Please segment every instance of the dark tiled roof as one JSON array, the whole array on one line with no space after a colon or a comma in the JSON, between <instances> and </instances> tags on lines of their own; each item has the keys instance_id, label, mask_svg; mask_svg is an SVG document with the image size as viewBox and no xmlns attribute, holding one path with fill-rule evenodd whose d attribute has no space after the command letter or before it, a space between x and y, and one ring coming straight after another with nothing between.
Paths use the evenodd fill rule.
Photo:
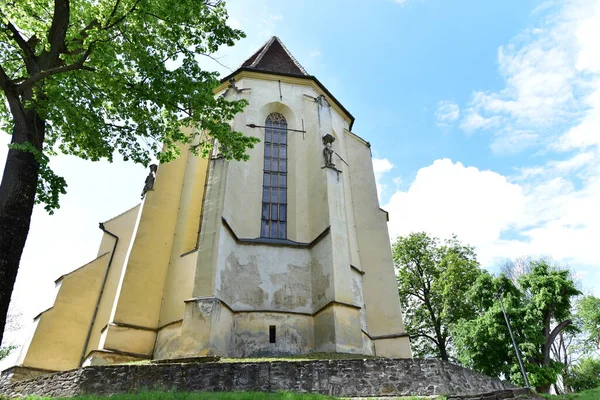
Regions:
<instances>
[{"instance_id":1,"label":"dark tiled roof","mask_svg":"<svg viewBox=\"0 0 600 400\"><path fill-rule=\"evenodd\" d=\"M266 74L296 77L312 81L337 104L340 108L350 119L349 129L351 130L354 122L354 118L350 113L327 89L316 77L308 74L307 72L290 53L278 37L274 36L249 58L235 71L221 79L221 83L229 82L233 78L239 73L243 71L262 72Z\"/></svg>"},{"instance_id":2,"label":"dark tiled roof","mask_svg":"<svg viewBox=\"0 0 600 400\"><path fill-rule=\"evenodd\" d=\"M278 37L274 36L247 60L242 64L242 68L254 69L258 71L263 71L290 75L309 76L306 71L291 54L283 44Z\"/></svg>"}]
</instances>

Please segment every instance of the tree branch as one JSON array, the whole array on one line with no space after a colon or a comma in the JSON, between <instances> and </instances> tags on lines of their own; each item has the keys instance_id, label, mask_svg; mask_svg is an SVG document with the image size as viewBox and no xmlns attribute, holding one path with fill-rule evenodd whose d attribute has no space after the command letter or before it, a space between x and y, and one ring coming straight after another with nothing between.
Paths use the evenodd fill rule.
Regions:
<instances>
[{"instance_id":1,"label":"tree branch","mask_svg":"<svg viewBox=\"0 0 600 400\"><path fill-rule=\"evenodd\" d=\"M73 64L52 68L42 71L27 79L17 86L19 92L22 93L26 90L32 87L38 82L50 76L58 74L76 70L80 70L95 71L95 69L84 65L87 58L91 52L91 49L88 49L82 58L77 62Z\"/></svg>"},{"instance_id":2,"label":"tree branch","mask_svg":"<svg viewBox=\"0 0 600 400\"><path fill-rule=\"evenodd\" d=\"M0 64L0 88L2 88L4 90L8 87L10 80L8 76Z\"/></svg>"},{"instance_id":3,"label":"tree branch","mask_svg":"<svg viewBox=\"0 0 600 400\"><path fill-rule=\"evenodd\" d=\"M117 11L120 4L121 0L117 0L111 12L111 13L107 19L107 23L115 16L116 12Z\"/></svg>"},{"instance_id":4,"label":"tree branch","mask_svg":"<svg viewBox=\"0 0 600 400\"><path fill-rule=\"evenodd\" d=\"M548 363L550 359L550 350L551 346L559 333L565 328L569 325L572 324L572 320L568 319L559 324L551 331L546 340L543 357L544 357L544 363Z\"/></svg>"},{"instance_id":5,"label":"tree branch","mask_svg":"<svg viewBox=\"0 0 600 400\"><path fill-rule=\"evenodd\" d=\"M102 28L105 30L111 29L113 27L119 24L130 14L134 11L135 11L137 6L141 0L136 0L136 1L130 9L124 14L119 18L112 23ZM117 9L113 9L114 12ZM112 18L112 13L111 16Z\"/></svg>"},{"instance_id":6,"label":"tree branch","mask_svg":"<svg viewBox=\"0 0 600 400\"><path fill-rule=\"evenodd\" d=\"M40 69L44 70L55 66L60 54L66 50L65 41L67 30L68 30L70 14L70 5L69 0L54 0L54 12L50 29L48 35L48 41L50 45L50 51L44 51L40 57Z\"/></svg>"},{"instance_id":7,"label":"tree branch","mask_svg":"<svg viewBox=\"0 0 600 400\"><path fill-rule=\"evenodd\" d=\"M423 333L418 333L420 334L412 335L410 337L411 339L419 337L423 337L428 339L432 341L434 343L439 347L439 343L432 337L428 335Z\"/></svg>"},{"instance_id":8,"label":"tree branch","mask_svg":"<svg viewBox=\"0 0 600 400\"><path fill-rule=\"evenodd\" d=\"M23 53L23 60L26 65L28 70L31 71L33 66L33 64L36 58L35 54L31 48L28 43L21 35L16 27L9 21L6 25L6 29L11 33L14 40Z\"/></svg>"},{"instance_id":9,"label":"tree branch","mask_svg":"<svg viewBox=\"0 0 600 400\"><path fill-rule=\"evenodd\" d=\"M572 320L568 319L562 322L553 329L549 335L546 342L548 347L549 345L553 343L557 335L565 328L569 325L572 324Z\"/></svg>"},{"instance_id":10,"label":"tree branch","mask_svg":"<svg viewBox=\"0 0 600 400\"><path fill-rule=\"evenodd\" d=\"M211 59L223 67L227 69L232 72L234 71L229 67L226 65L222 63L216 58L208 54L204 53L197 53L203 56L205 56Z\"/></svg>"}]
</instances>

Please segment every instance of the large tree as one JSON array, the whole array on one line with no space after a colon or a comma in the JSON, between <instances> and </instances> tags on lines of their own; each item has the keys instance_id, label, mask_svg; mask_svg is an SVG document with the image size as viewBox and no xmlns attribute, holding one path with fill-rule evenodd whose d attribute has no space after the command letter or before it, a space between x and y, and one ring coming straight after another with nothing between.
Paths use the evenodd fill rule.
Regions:
<instances>
[{"instance_id":1,"label":"large tree","mask_svg":"<svg viewBox=\"0 0 600 400\"><path fill-rule=\"evenodd\" d=\"M565 365L562 372L562 381L554 386L558 393L573 390L578 391L598 386L600 379L600 361L597 353L600 337L600 299L591 295L587 295L580 298L575 302L573 318L573 324L560 333L551 348L552 359L559 361ZM594 378L594 374L599 374Z\"/></svg>"},{"instance_id":2,"label":"large tree","mask_svg":"<svg viewBox=\"0 0 600 400\"><path fill-rule=\"evenodd\" d=\"M403 308L406 332L410 335L413 353L418 356L434 356L446 361L451 358L452 339L450 327L455 321L473 316L474 311L471 305L465 301L465 295L481 272L473 247L463 245L455 236L443 242L422 232L398 238L393 247L393 256L398 272L397 279L400 298Z\"/></svg>"},{"instance_id":3,"label":"large tree","mask_svg":"<svg viewBox=\"0 0 600 400\"><path fill-rule=\"evenodd\" d=\"M257 140L231 130L227 121L243 108L245 101L229 102L212 94L219 81L216 73L203 70L198 63L198 57L211 55L222 45L232 46L244 33L226 26L227 15L223 2L215 0L4 0L0 5L0 126L12 135L0 190L0 342L19 262L29 229L31 214L35 201L43 203L50 212L57 207L59 195L65 192L66 181L52 172L48 165L49 157L59 152L95 161L102 159L112 160L114 154L119 153L125 159L146 165L155 154L160 161L168 161L178 155L178 144L191 142L194 150L206 155L216 138L226 158L246 159L245 150ZM181 126L197 126L192 135L183 134Z\"/></svg>"},{"instance_id":4,"label":"large tree","mask_svg":"<svg viewBox=\"0 0 600 400\"><path fill-rule=\"evenodd\" d=\"M550 384L554 383L564 366L551 357L552 346L558 336L572 325L571 311L573 298L580 294L570 276L570 271L551 266L547 259L529 261L528 272L519 276L515 282L505 275L495 277L488 273L483 273L467 294L466 300L476 307L477 317L473 319L463 319L452 327L460 362L488 375L497 376L503 375L518 384L523 384L516 357L498 298L499 289L502 288L502 296L505 308L521 351L530 382L541 392L547 392Z\"/></svg>"},{"instance_id":5,"label":"large tree","mask_svg":"<svg viewBox=\"0 0 600 400\"><path fill-rule=\"evenodd\" d=\"M581 350L591 352L600 348L600 298L589 295L588 294L579 300L576 305L576 322L584 336L583 348Z\"/></svg>"}]
</instances>

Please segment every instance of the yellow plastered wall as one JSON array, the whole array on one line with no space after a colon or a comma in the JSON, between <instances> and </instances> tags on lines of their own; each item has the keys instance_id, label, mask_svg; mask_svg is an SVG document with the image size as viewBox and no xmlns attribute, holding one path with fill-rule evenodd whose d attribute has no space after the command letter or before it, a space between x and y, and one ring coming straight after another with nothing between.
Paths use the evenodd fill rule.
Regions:
<instances>
[{"instance_id":1,"label":"yellow plastered wall","mask_svg":"<svg viewBox=\"0 0 600 400\"><path fill-rule=\"evenodd\" d=\"M305 98L302 104L305 118L306 137L303 152L304 156L302 159L304 165L300 170L306 177L306 199L305 208L296 210L296 213L303 213L302 217L307 219L309 226L309 237L315 238L330 225L330 219L327 201L327 183L325 171L322 168L324 164L324 159L322 153L323 146L319 131L317 115L317 107L315 102ZM317 93L312 93L314 98Z\"/></svg>"},{"instance_id":2,"label":"yellow plastered wall","mask_svg":"<svg viewBox=\"0 0 600 400\"><path fill-rule=\"evenodd\" d=\"M178 321L171 324L167 325L160 329L157 335L153 358L154 359L159 359L176 358L180 357L181 336L182 326L182 321Z\"/></svg>"},{"instance_id":3,"label":"yellow plastered wall","mask_svg":"<svg viewBox=\"0 0 600 400\"><path fill-rule=\"evenodd\" d=\"M380 209L377 196L376 185L371 160L370 150L362 140L349 132L346 132L347 155L352 161L349 168L353 199L355 205L354 212L361 265L364 272L363 281L363 290L364 300L367 307L366 315L368 332L372 337L401 334L405 333L397 289L385 212ZM394 346L383 345L379 350L376 345L377 355L405 357L411 352L407 340L397 340Z\"/></svg>"},{"instance_id":4,"label":"yellow plastered wall","mask_svg":"<svg viewBox=\"0 0 600 400\"><path fill-rule=\"evenodd\" d=\"M183 235L183 246L177 250L182 253L186 253L197 249L200 226L202 207L206 183L206 178L209 159L190 154L184 179L184 188L181 201L180 212L182 214L183 232L177 232L176 236Z\"/></svg>"},{"instance_id":5,"label":"yellow plastered wall","mask_svg":"<svg viewBox=\"0 0 600 400\"><path fill-rule=\"evenodd\" d=\"M260 228L264 158L264 128L248 128L248 123L264 127L267 116L274 112L281 113L286 119L288 126L288 196L287 239L299 242L312 242L329 224L321 167L323 166L322 140L319 134L316 104L311 98L315 98L321 94L308 80L281 79L281 84L276 80L263 80L264 74L241 75L235 85L241 89L249 89L242 95L249 103L242 114L236 116L232 127L262 141L248 151L250 162L228 162L227 183L224 200L223 214L238 236L244 238L255 238L260 236ZM338 114L337 109L332 109L333 123L334 129L341 131L347 126L348 122Z\"/></svg>"},{"instance_id":6,"label":"yellow plastered wall","mask_svg":"<svg viewBox=\"0 0 600 400\"><path fill-rule=\"evenodd\" d=\"M194 273L198 258L199 233L202 209L208 170L209 160L189 153L182 185L179 209L167 275L165 281L163 298L158 326L161 327L183 318L185 307L184 301L192 296L194 277Z\"/></svg>"},{"instance_id":7,"label":"yellow plastered wall","mask_svg":"<svg viewBox=\"0 0 600 400\"><path fill-rule=\"evenodd\" d=\"M124 266L124 264L131 241L137 219L140 209L139 205L104 223L105 229L117 236L119 238L116 249L115 248L115 238L104 232L101 243L99 253L112 252L114 248L115 252L109 267L107 278L97 312L89 342L86 351L86 355L91 351L99 348L101 333L109 322L111 310L116 294L118 285Z\"/></svg>"},{"instance_id":8,"label":"yellow plastered wall","mask_svg":"<svg viewBox=\"0 0 600 400\"><path fill-rule=\"evenodd\" d=\"M157 173L154 189L146 194L134 242L130 252L125 272L122 277L111 317L111 322L131 325L139 327L155 329L158 325L166 274L170 259L183 179L187 163L188 153L184 151L177 160L161 165Z\"/></svg>"},{"instance_id":9,"label":"yellow plastered wall","mask_svg":"<svg viewBox=\"0 0 600 400\"><path fill-rule=\"evenodd\" d=\"M205 197L202 215L202 227L199 242L198 258L194 270L193 286L192 297L215 296L215 288L216 266L218 255L219 240L222 227L223 206L223 202L227 180L227 170L228 164L223 158L215 159L209 161L208 182Z\"/></svg>"},{"instance_id":10,"label":"yellow plastered wall","mask_svg":"<svg viewBox=\"0 0 600 400\"><path fill-rule=\"evenodd\" d=\"M129 327L109 324L103 334L102 348L106 350L127 353L126 354L152 356L156 338L156 332L151 330L143 329L137 329Z\"/></svg>"},{"instance_id":11,"label":"yellow plastered wall","mask_svg":"<svg viewBox=\"0 0 600 400\"><path fill-rule=\"evenodd\" d=\"M66 370L79 367L84 347L101 286L111 253L105 253L90 263L62 277L62 282L53 307L39 315L36 329L21 365L27 367L54 370Z\"/></svg>"}]
</instances>

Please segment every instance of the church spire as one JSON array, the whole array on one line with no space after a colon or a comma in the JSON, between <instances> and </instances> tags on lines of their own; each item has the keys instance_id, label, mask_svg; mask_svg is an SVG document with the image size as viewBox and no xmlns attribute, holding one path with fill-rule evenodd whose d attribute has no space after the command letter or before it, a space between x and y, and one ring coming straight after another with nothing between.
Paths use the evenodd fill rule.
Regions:
<instances>
[{"instance_id":1,"label":"church spire","mask_svg":"<svg viewBox=\"0 0 600 400\"><path fill-rule=\"evenodd\" d=\"M309 76L306 71L293 56L277 36L273 36L255 53L242 64L242 68L254 69L258 71L263 71L290 75Z\"/></svg>"}]
</instances>

